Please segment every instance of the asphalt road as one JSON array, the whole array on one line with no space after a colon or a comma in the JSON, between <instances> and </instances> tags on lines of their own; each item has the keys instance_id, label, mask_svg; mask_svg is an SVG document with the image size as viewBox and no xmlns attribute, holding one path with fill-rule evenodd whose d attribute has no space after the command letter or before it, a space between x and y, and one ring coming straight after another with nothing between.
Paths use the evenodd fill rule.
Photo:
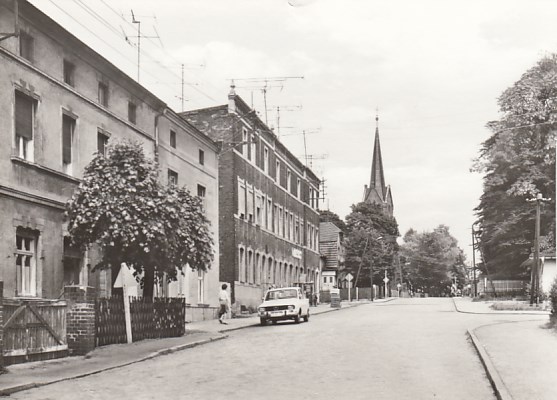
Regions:
<instances>
[{"instance_id":1,"label":"asphalt road","mask_svg":"<svg viewBox=\"0 0 557 400\"><path fill-rule=\"evenodd\" d=\"M208 399L212 400L289 399L440 399L455 400L459 399L490 400L495 397L476 353L466 334L466 330L473 317L455 312L451 299L430 298L426 299L401 299L391 303L369 304L311 317L310 322L297 324L287 322L231 332L228 339L87 377L14 394L10 398L27 400L148 399Z\"/></svg>"}]
</instances>

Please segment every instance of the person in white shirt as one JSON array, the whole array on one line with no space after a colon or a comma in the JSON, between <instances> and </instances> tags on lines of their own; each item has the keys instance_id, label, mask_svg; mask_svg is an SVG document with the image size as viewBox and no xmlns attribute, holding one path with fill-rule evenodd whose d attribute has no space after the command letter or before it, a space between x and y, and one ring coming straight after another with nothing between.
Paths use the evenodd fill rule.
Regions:
<instances>
[{"instance_id":1,"label":"person in white shirt","mask_svg":"<svg viewBox=\"0 0 557 400\"><path fill-rule=\"evenodd\" d=\"M219 294L219 300L220 308L218 314L219 318L219 322L222 324L227 324L224 320L224 319L227 314L229 310L229 298L227 290L227 284L222 284L220 293Z\"/></svg>"}]
</instances>

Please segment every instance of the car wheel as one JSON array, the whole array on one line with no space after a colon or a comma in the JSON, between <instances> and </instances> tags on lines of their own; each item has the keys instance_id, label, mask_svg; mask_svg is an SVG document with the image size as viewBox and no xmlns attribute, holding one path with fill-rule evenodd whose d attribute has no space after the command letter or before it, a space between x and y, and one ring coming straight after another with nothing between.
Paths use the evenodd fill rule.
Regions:
<instances>
[{"instance_id":1,"label":"car wheel","mask_svg":"<svg viewBox=\"0 0 557 400\"><path fill-rule=\"evenodd\" d=\"M294 318L295 323L298 324L300 323L301 313L301 309L299 312Z\"/></svg>"},{"instance_id":2,"label":"car wheel","mask_svg":"<svg viewBox=\"0 0 557 400\"><path fill-rule=\"evenodd\" d=\"M309 322L310 315L310 311L308 307L307 313L305 317L305 322Z\"/></svg>"},{"instance_id":3,"label":"car wheel","mask_svg":"<svg viewBox=\"0 0 557 400\"><path fill-rule=\"evenodd\" d=\"M264 318L260 318L260 324L263 326L265 326L267 322L268 321Z\"/></svg>"},{"instance_id":4,"label":"car wheel","mask_svg":"<svg viewBox=\"0 0 557 400\"><path fill-rule=\"evenodd\" d=\"M272 324L275 325L279 322L276 320L272 320Z\"/></svg>"}]
</instances>

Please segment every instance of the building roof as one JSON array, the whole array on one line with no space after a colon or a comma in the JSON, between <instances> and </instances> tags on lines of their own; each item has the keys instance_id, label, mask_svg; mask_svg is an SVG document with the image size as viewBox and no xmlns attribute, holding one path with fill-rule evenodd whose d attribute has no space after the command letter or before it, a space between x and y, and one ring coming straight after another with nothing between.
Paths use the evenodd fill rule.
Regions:
<instances>
[{"instance_id":1,"label":"building roof","mask_svg":"<svg viewBox=\"0 0 557 400\"><path fill-rule=\"evenodd\" d=\"M320 242L329 242L338 240L338 236L342 233L341 229L331 222L321 222L319 228L319 238Z\"/></svg>"}]
</instances>

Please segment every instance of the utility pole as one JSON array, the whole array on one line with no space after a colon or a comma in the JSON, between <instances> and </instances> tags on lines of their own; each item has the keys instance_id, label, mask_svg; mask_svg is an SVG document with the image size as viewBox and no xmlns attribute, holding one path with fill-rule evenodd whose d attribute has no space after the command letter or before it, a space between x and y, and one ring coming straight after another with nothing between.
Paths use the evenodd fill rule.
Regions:
<instances>
[{"instance_id":1,"label":"utility pole","mask_svg":"<svg viewBox=\"0 0 557 400\"><path fill-rule=\"evenodd\" d=\"M472 225L472 264L473 284L473 298L477 297L477 287L476 270L475 255L475 251L476 247L475 246L475 238L474 225Z\"/></svg>"},{"instance_id":2,"label":"utility pole","mask_svg":"<svg viewBox=\"0 0 557 400\"><path fill-rule=\"evenodd\" d=\"M528 199L527 201L536 203L535 231L534 236L534 264L532 268L531 288L530 305L536 304L537 305L539 301L539 247L540 225L541 202L546 201L550 201L550 198L543 198L542 194L538 193L535 199Z\"/></svg>"}]
</instances>

